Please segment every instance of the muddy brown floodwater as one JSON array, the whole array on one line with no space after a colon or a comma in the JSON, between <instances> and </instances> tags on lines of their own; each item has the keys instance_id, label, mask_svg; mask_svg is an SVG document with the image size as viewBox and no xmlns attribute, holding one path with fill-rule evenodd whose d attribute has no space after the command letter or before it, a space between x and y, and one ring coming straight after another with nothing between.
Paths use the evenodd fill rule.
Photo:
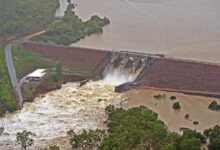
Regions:
<instances>
[{"instance_id":1,"label":"muddy brown floodwater","mask_svg":"<svg viewBox=\"0 0 220 150\"><path fill-rule=\"evenodd\" d=\"M43 148L47 146L56 145L60 146L61 149L66 150L70 150L71 148L66 137L67 130L73 129L77 133L84 129L89 131L89 129L94 130L98 128L101 129L105 128L104 121L108 118L105 114L105 108L109 105L120 105L120 102L126 98L124 94L115 93L114 90L115 90L114 86L105 84L103 81L97 81L95 82L89 82L81 87L80 87L78 83L68 83L63 85L62 88L54 91L52 91L43 96L38 97L31 103L24 103L24 106L21 111L14 112L13 114L8 114L4 117L0 117L0 127L4 127L4 132L1 136L0 141L0 149L15 150L19 149L19 145L16 141L16 133L25 130L33 132L35 135L32 137L34 141L34 145L29 150L35 150L39 148Z\"/></svg>"},{"instance_id":2,"label":"muddy brown floodwater","mask_svg":"<svg viewBox=\"0 0 220 150\"><path fill-rule=\"evenodd\" d=\"M183 58L215 62L220 62L220 8L220 0L74 0L74 3L77 4L75 11L83 19L89 19L91 15L107 16L111 20L111 24L105 27L103 34L97 34L86 38L73 45L77 46L107 49L126 50L133 51L154 53L157 48L159 52L172 56Z\"/></svg>"},{"instance_id":3,"label":"muddy brown floodwater","mask_svg":"<svg viewBox=\"0 0 220 150\"><path fill-rule=\"evenodd\" d=\"M141 89L143 90L133 90L126 92L126 97L127 95L128 100L123 103L126 107L134 107L142 105L145 105L150 109L157 113L160 120L164 121L169 130L178 132L181 127L185 128L196 129L196 130L201 132L205 129L212 127L217 124L220 124L220 111L213 111L208 109L208 106L214 99L212 98L197 96L192 96L183 94L168 92L164 92L145 89ZM181 109L179 110L175 110L172 108L172 104L177 101L179 101L181 105ZM156 94L165 94L167 98L159 100L158 100L153 97ZM174 101L170 100L170 96L171 96L174 95L178 98ZM194 125L192 121L198 121L199 123L198 125ZM189 114L189 119L185 119L185 114ZM220 100L219 99L215 99L218 103L220 102Z\"/></svg>"}]
</instances>

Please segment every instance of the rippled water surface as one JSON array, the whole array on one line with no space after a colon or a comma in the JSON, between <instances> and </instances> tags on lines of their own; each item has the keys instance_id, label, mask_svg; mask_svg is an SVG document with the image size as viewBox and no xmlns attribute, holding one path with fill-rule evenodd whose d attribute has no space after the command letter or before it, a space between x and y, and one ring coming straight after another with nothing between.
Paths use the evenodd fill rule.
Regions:
<instances>
[{"instance_id":1,"label":"rippled water surface","mask_svg":"<svg viewBox=\"0 0 220 150\"><path fill-rule=\"evenodd\" d=\"M220 4L220 0L75 0L76 5L76 13L85 20L90 18L91 15L97 14L103 17L106 16L111 19L111 24L104 28L104 33L102 34L93 35L73 45L78 46L108 49L127 50L131 51L148 52L154 53L157 50L170 56L216 62L220 62Z\"/></svg>"}]
</instances>

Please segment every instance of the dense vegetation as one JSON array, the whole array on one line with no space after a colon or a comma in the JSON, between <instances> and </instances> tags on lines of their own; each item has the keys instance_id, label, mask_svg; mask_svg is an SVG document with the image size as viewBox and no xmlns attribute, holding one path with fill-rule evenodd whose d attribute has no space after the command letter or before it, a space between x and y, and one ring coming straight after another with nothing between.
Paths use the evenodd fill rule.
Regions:
<instances>
[{"instance_id":1,"label":"dense vegetation","mask_svg":"<svg viewBox=\"0 0 220 150\"><path fill-rule=\"evenodd\" d=\"M41 30L47 26L48 24L52 22L54 14L56 10L59 5L59 1L57 0L0 0L0 37L2 38L10 36L20 36L25 35Z\"/></svg>"},{"instance_id":2,"label":"dense vegetation","mask_svg":"<svg viewBox=\"0 0 220 150\"><path fill-rule=\"evenodd\" d=\"M10 81L8 76L7 69L5 64L4 51L4 44L2 43L0 43L0 115L1 115L6 111L12 111L16 110L16 103L15 101L12 93Z\"/></svg>"},{"instance_id":3,"label":"dense vegetation","mask_svg":"<svg viewBox=\"0 0 220 150\"><path fill-rule=\"evenodd\" d=\"M102 27L110 23L109 19L106 18L102 19L100 17L96 16L92 16L90 19L90 20L84 22L73 12L74 5L70 3L67 9L63 18L59 21L54 23L49 27L48 32L44 33L35 39L40 41L47 42L54 42L58 44L70 44L75 42L85 37L85 36L93 34L93 33L102 32Z\"/></svg>"},{"instance_id":4,"label":"dense vegetation","mask_svg":"<svg viewBox=\"0 0 220 150\"><path fill-rule=\"evenodd\" d=\"M89 146L95 148L106 150L121 150L125 149L132 150L130 149L149 150L152 148L156 150L201 150L201 145L205 142L205 138L202 134L192 130L188 129L182 129L184 134L180 135L173 132L169 132L163 122L157 119L157 114L153 112L146 107L142 106L136 108L132 108L127 110L120 108L115 109L114 106L106 107L106 111L109 115L108 120L106 121L108 128L108 133L100 132L100 130L87 132L83 131L80 135L73 134L70 139L70 143L76 144L76 142L73 142L73 137L78 141L77 145L74 145L73 149L76 148L81 148L86 147L84 141L90 140ZM98 139L96 136L98 135L93 132L97 132L102 133ZM95 135L96 139L97 140L93 140L91 135ZM103 139L98 146L97 145L97 141L100 141L100 139Z\"/></svg>"},{"instance_id":5,"label":"dense vegetation","mask_svg":"<svg viewBox=\"0 0 220 150\"><path fill-rule=\"evenodd\" d=\"M210 150L220 150L220 126L218 125L217 125L213 128L211 128L204 131L204 135L205 135L210 139L210 143L208 147L209 149Z\"/></svg>"},{"instance_id":6,"label":"dense vegetation","mask_svg":"<svg viewBox=\"0 0 220 150\"><path fill-rule=\"evenodd\" d=\"M174 108L172 109L180 109L181 107L180 103L178 102L174 102L172 107Z\"/></svg>"},{"instance_id":7,"label":"dense vegetation","mask_svg":"<svg viewBox=\"0 0 220 150\"><path fill-rule=\"evenodd\" d=\"M215 101L213 101L209 104L208 108L211 110L220 110L220 105Z\"/></svg>"}]
</instances>

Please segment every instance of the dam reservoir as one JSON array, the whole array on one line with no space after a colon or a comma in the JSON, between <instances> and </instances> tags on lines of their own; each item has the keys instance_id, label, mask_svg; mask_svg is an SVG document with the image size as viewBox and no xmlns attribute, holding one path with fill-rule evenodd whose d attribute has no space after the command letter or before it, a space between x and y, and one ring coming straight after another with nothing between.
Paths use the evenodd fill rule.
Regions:
<instances>
[{"instance_id":1,"label":"dam reservoir","mask_svg":"<svg viewBox=\"0 0 220 150\"><path fill-rule=\"evenodd\" d=\"M75 46L104 49L125 50L151 53L155 53L157 51L164 54L175 57L214 62L220 62L219 58L220 54L219 48L220 46L220 1L216 0L171 0L167 1L163 0L140 0L136 1L132 0L92 0L88 6L88 0L77 0L72 1L77 5L75 9L77 15L84 20L88 19L93 15L98 15L102 17L107 16L112 23L104 28L104 33L93 35L82 40L77 43L73 44Z\"/></svg>"}]
</instances>

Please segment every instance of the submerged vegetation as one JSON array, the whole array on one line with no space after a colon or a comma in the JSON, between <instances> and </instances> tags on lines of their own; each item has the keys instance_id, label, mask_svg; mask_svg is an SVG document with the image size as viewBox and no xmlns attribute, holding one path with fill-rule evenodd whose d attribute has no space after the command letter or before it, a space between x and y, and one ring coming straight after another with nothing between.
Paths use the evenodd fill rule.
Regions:
<instances>
[{"instance_id":1,"label":"submerged vegetation","mask_svg":"<svg viewBox=\"0 0 220 150\"><path fill-rule=\"evenodd\" d=\"M122 108L116 108L116 109L112 106L106 108L109 116L106 122L108 127L107 133L101 132L100 130L92 131L87 132L85 131L77 135L75 133L71 135L70 142L71 143L77 144L77 148L83 148L88 146L91 148L97 148L101 150L111 150L115 149L119 150L128 149L142 149L149 150L152 148L156 150L200 150L202 143L205 143L205 138L202 134L190 129L182 129L183 134L181 135L173 132L169 132L166 127L164 123L157 118L157 114L153 112L144 106L133 108L126 110ZM78 141L73 142L73 138ZM97 135L101 135L98 139ZM100 144L97 147L97 142ZM83 145L87 143L90 145ZM67 133L69 134L72 130ZM94 136L96 140L93 139Z\"/></svg>"},{"instance_id":2,"label":"submerged vegetation","mask_svg":"<svg viewBox=\"0 0 220 150\"><path fill-rule=\"evenodd\" d=\"M216 101L212 101L208 106L209 109L212 110L220 110L220 106Z\"/></svg>"},{"instance_id":3,"label":"submerged vegetation","mask_svg":"<svg viewBox=\"0 0 220 150\"><path fill-rule=\"evenodd\" d=\"M94 33L99 33L103 31L102 27L106 26L105 25L110 23L109 19L105 17L105 18L102 19L96 15L91 17L88 21L83 22L75 13L73 10L74 6L74 5L70 3L66 11L64 16L61 20L56 22L49 26L48 30L49 31L35 38L36 40L46 42L54 42L58 44L70 44L75 42L85 37Z\"/></svg>"},{"instance_id":4,"label":"submerged vegetation","mask_svg":"<svg viewBox=\"0 0 220 150\"><path fill-rule=\"evenodd\" d=\"M47 25L53 21L55 11L59 5L59 1L57 0L0 0L0 37L2 38L12 36L21 36L29 34L41 30L47 26Z\"/></svg>"}]
</instances>

